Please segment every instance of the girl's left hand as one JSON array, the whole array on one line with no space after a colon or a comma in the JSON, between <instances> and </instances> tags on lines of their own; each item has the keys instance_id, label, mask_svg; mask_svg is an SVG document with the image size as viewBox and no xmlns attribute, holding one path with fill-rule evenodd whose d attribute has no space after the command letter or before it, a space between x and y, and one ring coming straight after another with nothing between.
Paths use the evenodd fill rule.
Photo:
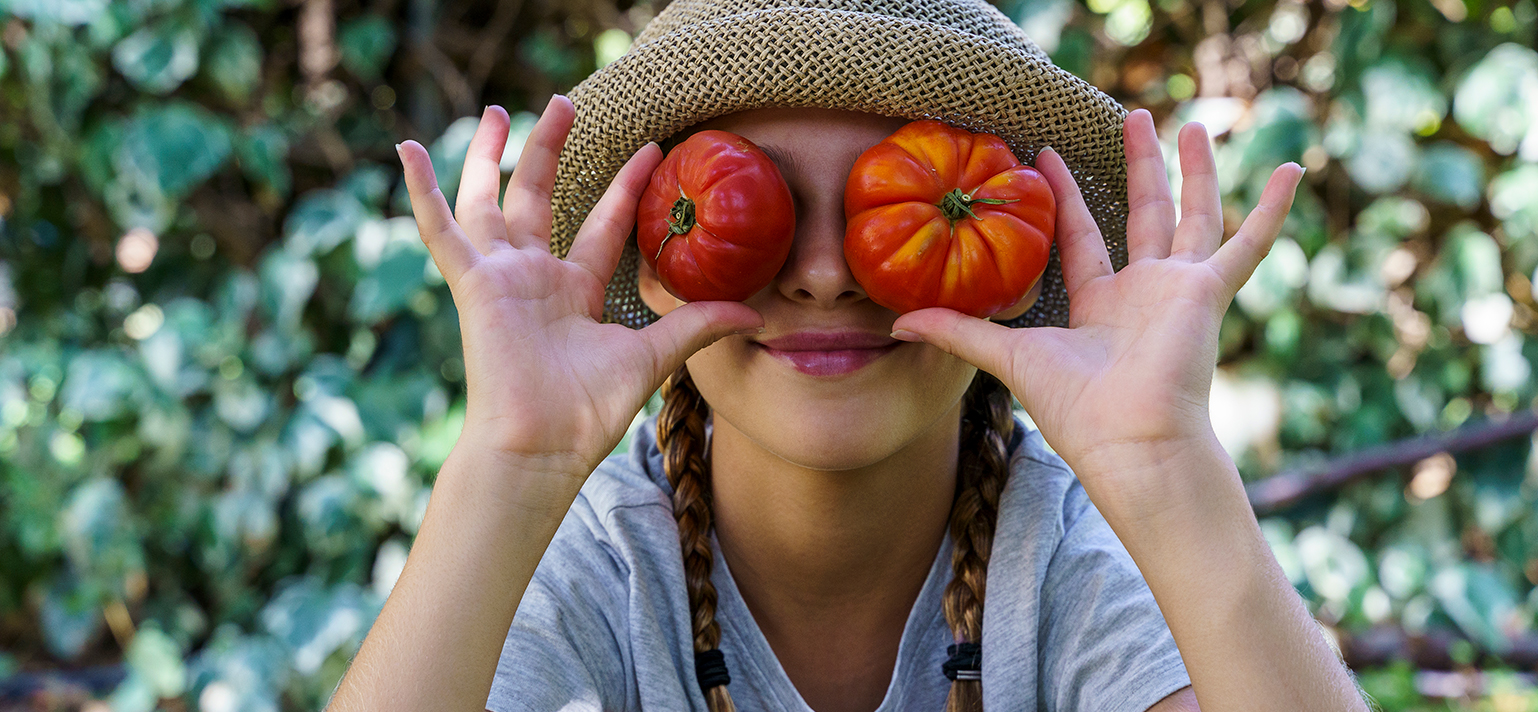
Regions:
<instances>
[{"instance_id":1,"label":"girl's left hand","mask_svg":"<svg viewBox=\"0 0 1538 712\"><path fill-rule=\"evenodd\" d=\"M1178 137L1183 180L1179 225L1152 116L1140 109L1127 116L1124 132L1129 174L1128 266L1114 273L1102 236L1067 166L1053 150L1042 150L1036 164L1052 186L1058 205L1056 237L1070 303L1069 328L1010 328L939 307L902 315L894 324L894 337L930 343L999 377L1020 400L1046 439L1082 479L1091 496L1148 494L1161 483L1140 481L1124 464L1173 454L1190 447L1216 447L1208 407L1222 317L1237 292L1269 250L1290 207L1303 170L1292 162L1275 169L1257 206L1230 240L1223 242L1223 216L1215 165L1204 127L1188 123Z\"/></svg>"}]
</instances>

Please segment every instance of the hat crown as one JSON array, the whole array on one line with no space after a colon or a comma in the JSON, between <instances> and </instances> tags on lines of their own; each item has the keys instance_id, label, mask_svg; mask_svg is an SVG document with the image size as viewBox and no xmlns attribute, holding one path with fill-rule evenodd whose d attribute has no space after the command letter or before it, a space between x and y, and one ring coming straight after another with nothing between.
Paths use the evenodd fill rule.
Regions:
<instances>
[{"instance_id":1,"label":"hat crown","mask_svg":"<svg viewBox=\"0 0 1538 712\"><path fill-rule=\"evenodd\" d=\"M1048 57L1016 23L984 0L674 0L646 25L634 41L636 47L663 39L683 28L745 14L779 10L820 10L897 18L946 27L969 35L1013 46L1044 58Z\"/></svg>"}]
</instances>

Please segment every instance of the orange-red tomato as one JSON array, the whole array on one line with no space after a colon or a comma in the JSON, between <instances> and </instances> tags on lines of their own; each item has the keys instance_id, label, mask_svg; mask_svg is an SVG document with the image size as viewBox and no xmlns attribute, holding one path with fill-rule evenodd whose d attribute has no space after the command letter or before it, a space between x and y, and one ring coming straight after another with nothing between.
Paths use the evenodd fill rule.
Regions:
<instances>
[{"instance_id":1,"label":"orange-red tomato","mask_svg":"<svg viewBox=\"0 0 1538 712\"><path fill-rule=\"evenodd\" d=\"M899 313L939 306L984 318L1018 303L1043 274L1054 235L1055 200L1046 179L1032 167L1022 165L1002 139L992 134L975 134L932 120L911 122L861 155L854 164L845 189L845 255L852 273L873 301Z\"/></svg>"},{"instance_id":2,"label":"orange-red tomato","mask_svg":"<svg viewBox=\"0 0 1538 712\"><path fill-rule=\"evenodd\" d=\"M794 236L795 218L790 190L772 160L749 140L725 131L711 130L698 132L674 148L654 172L638 207L637 243L643 257L657 273L663 286L674 296L687 301L714 300L743 301L769 284L787 259Z\"/></svg>"}]
</instances>

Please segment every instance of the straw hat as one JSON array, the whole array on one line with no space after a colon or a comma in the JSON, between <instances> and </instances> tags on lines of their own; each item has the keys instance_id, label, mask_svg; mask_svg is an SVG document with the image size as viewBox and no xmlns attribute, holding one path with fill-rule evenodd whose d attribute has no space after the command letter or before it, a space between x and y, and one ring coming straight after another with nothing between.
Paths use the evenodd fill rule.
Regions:
<instances>
[{"instance_id":1,"label":"straw hat","mask_svg":"<svg viewBox=\"0 0 1538 712\"><path fill-rule=\"evenodd\" d=\"M589 76L569 93L577 114L560 159L553 194L552 252L564 258L579 227L626 160L649 141L662 141L682 129L716 116L762 107L805 106L850 110L913 119L936 119L968 130L999 135L1022 161L1032 164L1039 149L1051 145L1072 170L1118 269L1126 264L1126 169L1121 128L1126 111L1110 97L1055 65L1010 19L982 0L674 0L645 28L625 55ZM640 299L637 282L639 255L633 238L624 250L606 294L604 320L639 328L659 318ZM1037 303L1008 326L1067 325L1068 302L1054 246Z\"/></svg>"}]
</instances>

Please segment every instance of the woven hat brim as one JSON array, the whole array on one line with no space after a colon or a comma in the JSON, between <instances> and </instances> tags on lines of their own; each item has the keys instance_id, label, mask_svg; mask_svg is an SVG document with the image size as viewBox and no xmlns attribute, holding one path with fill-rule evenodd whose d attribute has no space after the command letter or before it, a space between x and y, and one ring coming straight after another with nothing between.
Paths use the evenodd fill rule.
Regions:
<instances>
[{"instance_id":1,"label":"woven hat brim","mask_svg":"<svg viewBox=\"0 0 1538 712\"><path fill-rule=\"evenodd\" d=\"M806 106L849 110L914 119L937 119L968 130L998 134L1024 163L1033 163L1039 149L1051 145L1071 169L1087 205L1100 228L1115 268L1126 265L1126 165L1122 145L1122 124L1127 111L1108 96L1026 48L924 22L858 12L787 7L753 11L683 27L638 47L587 78L569 93L577 115L559 160L553 195L552 253L565 257L580 226L626 160L649 141L661 141L683 129L716 116L762 107ZM640 328L659 318L641 301L636 280L640 257L633 240L626 245L607 290L604 320ZM1067 326L1068 301L1054 245L1037 303L1007 326Z\"/></svg>"}]
</instances>

